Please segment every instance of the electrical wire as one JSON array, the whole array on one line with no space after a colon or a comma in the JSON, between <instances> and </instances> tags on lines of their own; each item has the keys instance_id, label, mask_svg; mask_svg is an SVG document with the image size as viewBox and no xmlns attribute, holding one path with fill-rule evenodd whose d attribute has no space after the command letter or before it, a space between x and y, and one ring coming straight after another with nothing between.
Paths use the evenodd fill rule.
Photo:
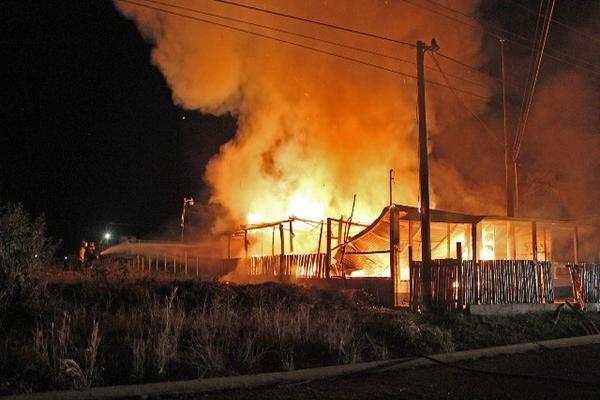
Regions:
<instances>
[{"instance_id":1,"label":"electrical wire","mask_svg":"<svg viewBox=\"0 0 600 400\"><path fill-rule=\"evenodd\" d=\"M529 92L531 88L531 84L533 71L539 50L540 44L536 48L532 50L530 57L526 79L522 97L518 123L513 144L513 149L514 149L523 119L524 118L527 100L529 96ZM542 14L541 12L544 4L544 0L540 0L538 18L536 22L536 27L534 33L534 42L542 41L540 40L538 35L540 30L540 24L543 28L544 23L541 18ZM543 20L545 21L545 17Z\"/></svg>"},{"instance_id":2,"label":"electrical wire","mask_svg":"<svg viewBox=\"0 0 600 400\"><path fill-rule=\"evenodd\" d=\"M351 33L359 35L382 40L410 47L415 48L415 44L379 35L350 28L340 26L311 19L283 13L272 10L252 6L227 0L212 0L216 2L260 12L296 20L310 23L326 27Z\"/></svg>"},{"instance_id":3,"label":"electrical wire","mask_svg":"<svg viewBox=\"0 0 600 400\"><path fill-rule=\"evenodd\" d=\"M347 49L358 51L367 54L378 56L407 64L416 65L416 62L387 54L370 50L360 47L349 45L342 43L328 40L318 37L304 34L270 26L256 23L240 19L217 14L196 9L173 4L156 0L142 0L145 2L152 3L190 12L234 22L240 23L256 27L272 31L291 35L332 45ZM457 75L447 74L452 78L472 85L487 89L487 85L464 78ZM438 72L434 68L425 66L425 68Z\"/></svg>"},{"instance_id":4,"label":"electrical wire","mask_svg":"<svg viewBox=\"0 0 600 400\"><path fill-rule=\"evenodd\" d=\"M416 76L409 74L390 68L355 58L316 48L303 44L286 40L279 38L248 30L197 17L168 10L131 0L116 0L122 2L132 4L137 6L180 17L217 26L228 29L287 44L315 52L335 57L367 66L402 76L417 80ZM453 88L453 90L487 101L487 97L473 92L461 89ZM436 81L426 80L424 81L432 85L449 89L449 87Z\"/></svg>"},{"instance_id":5,"label":"electrical wire","mask_svg":"<svg viewBox=\"0 0 600 400\"><path fill-rule=\"evenodd\" d=\"M554 11L556 0L552 0L552 3L548 18L546 22L546 26L542 44L541 47L534 79L531 90L526 110L520 132L517 136L518 142L517 140L516 147L513 153L513 161L516 162L520 152L522 146L523 138L527 123L535 91L536 86L540 71L544 53L551 25L552 18Z\"/></svg>"},{"instance_id":6,"label":"electrical wire","mask_svg":"<svg viewBox=\"0 0 600 400\"><path fill-rule=\"evenodd\" d=\"M548 53L547 57L560 62L595 74L600 76L600 70L594 69L598 66L589 62L580 60L568 54L552 48ZM466 26L477 31L481 31L497 40L502 39L509 40L506 38L502 37L496 33L482 28L479 24L473 24L443 13L422 4L417 4L409 0L400 0L414 7L420 8L458 23ZM531 44L531 40L521 35L502 28L496 27L495 29ZM533 50L532 46L513 39L511 42L526 49ZM576 60L590 67L586 67L578 63L575 63L571 60ZM477 18L463 14L470 18L479 21ZM565 58L562 58L552 53L553 52ZM454 12L461 13L460 11L453 9ZM432 0L427 1L433 2Z\"/></svg>"},{"instance_id":7,"label":"electrical wire","mask_svg":"<svg viewBox=\"0 0 600 400\"><path fill-rule=\"evenodd\" d=\"M600 45L600 39L599 39L579 30L576 29L567 24L560 21L555 18L551 21L555 24L565 28L587 39L595 42ZM530 9L526 6L514 0L505 0L522 9L534 16L541 17L545 19L547 18L540 13Z\"/></svg>"},{"instance_id":8,"label":"electrical wire","mask_svg":"<svg viewBox=\"0 0 600 400\"><path fill-rule=\"evenodd\" d=\"M459 104L474 118L482 125L484 129L496 142L502 146L504 145L500 139L496 136L482 119L467 106L464 102L452 88L450 88L451 93L453 94ZM434 52L430 52L431 57L442 75L444 79L449 86L450 87L448 79L440 64L435 56Z\"/></svg>"}]
</instances>

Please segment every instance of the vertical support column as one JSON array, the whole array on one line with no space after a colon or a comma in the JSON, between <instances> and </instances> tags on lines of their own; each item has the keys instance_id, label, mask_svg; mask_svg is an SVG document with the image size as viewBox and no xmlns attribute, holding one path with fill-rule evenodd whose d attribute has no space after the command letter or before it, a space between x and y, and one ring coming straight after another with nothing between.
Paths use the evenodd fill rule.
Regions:
<instances>
[{"instance_id":1,"label":"vertical support column","mask_svg":"<svg viewBox=\"0 0 600 400\"><path fill-rule=\"evenodd\" d=\"M285 262L284 235L283 224L279 224L280 240L280 257L279 280L282 281L283 279L283 275L285 271Z\"/></svg>"},{"instance_id":2,"label":"vertical support column","mask_svg":"<svg viewBox=\"0 0 600 400\"><path fill-rule=\"evenodd\" d=\"M451 232L450 223L445 224L448 226L446 228L447 232L447 258L450 259L451 257Z\"/></svg>"},{"instance_id":3,"label":"vertical support column","mask_svg":"<svg viewBox=\"0 0 600 400\"><path fill-rule=\"evenodd\" d=\"M248 233L247 229L244 229L244 244L245 258L248 258Z\"/></svg>"},{"instance_id":4,"label":"vertical support column","mask_svg":"<svg viewBox=\"0 0 600 400\"><path fill-rule=\"evenodd\" d=\"M471 227L471 245L472 259L475 265L476 261L477 263L478 253L477 232L477 224L472 222Z\"/></svg>"},{"instance_id":5,"label":"vertical support column","mask_svg":"<svg viewBox=\"0 0 600 400\"><path fill-rule=\"evenodd\" d=\"M543 234L544 252L544 261L550 261L548 260L552 257L548 254L547 232L547 228L545 226L543 229Z\"/></svg>"},{"instance_id":6,"label":"vertical support column","mask_svg":"<svg viewBox=\"0 0 600 400\"><path fill-rule=\"evenodd\" d=\"M575 263L579 263L579 248L578 231L578 227L579 226L575 225L573 231L573 241L574 257L574 261Z\"/></svg>"},{"instance_id":7,"label":"vertical support column","mask_svg":"<svg viewBox=\"0 0 600 400\"><path fill-rule=\"evenodd\" d=\"M185 262L184 267L185 275L188 275L188 254L186 249L184 252Z\"/></svg>"},{"instance_id":8,"label":"vertical support column","mask_svg":"<svg viewBox=\"0 0 600 400\"><path fill-rule=\"evenodd\" d=\"M415 302L416 296L418 292L417 288L420 282L419 280L414 280L413 261L413 247L409 244L408 251L409 275L409 309L413 311L417 311L418 306L418 302L419 301Z\"/></svg>"},{"instance_id":9,"label":"vertical support column","mask_svg":"<svg viewBox=\"0 0 600 400\"><path fill-rule=\"evenodd\" d=\"M294 242L293 221L291 218L289 221L289 235L290 249L290 253L294 253Z\"/></svg>"},{"instance_id":10,"label":"vertical support column","mask_svg":"<svg viewBox=\"0 0 600 400\"><path fill-rule=\"evenodd\" d=\"M320 224L320 229L318 242L317 251L317 255L320 254L322 238L323 228L324 224L323 219Z\"/></svg>"},{"instance_id":11,"label":"vertical support column","mask_svg":"<svg viewBox=\"0 0 600 400\"><path fill-rule=\"evenodd\" d=\"M326 237L326 266L325 264L326 270L326 279L330 279L331 257L331 242L332 226L332 222L331 218L327 218Z\"/></svg>"},{"instance_id":12,"label":"vertical support column","mask_svg":"<svg viewBox=\"0 0 600 400\"><path fill-rule=\"evenodd\" d=\"M231 241L232 235L230 235L232 234L228 235L228 245L227 249L228 253L228 259L231 259Z\"/></svg>"},{"instance_id":13,"label":"vertical support column","mask_svg":"<svg viewBox=\"0 0 600 400\"><path fill-rule=\"evenodd\" d=\"M538 259L537 238L537 224L534 220L532 223L532 258L535 263L537 263Z\"/></svg>"},{"instance_id":14,"label":"vertical support column","mask_svg":"<svg viewBox=\"0 0 600 400\"><path fill-rule=\"evenodd\" d=\"M342 215L338 221L338 225L337 244L338 246L343 243L344 238L343 237L343 218Z\"/></svg>"},{"instance_id":15,"label":"vertical support column","mask_svg":"<svg viewBox=\"0 0 600 400\"><path fill-rule=\"evenodd\" d=\"M456 291L457 299L456 310L462 310L464 301L463 300L463 278L462 280L463 271L462 260L463 262L462 251L462 242L456 242L456 256L457 262Z\"/></svg>"},{"instance_id":16,"label":"vertical support column","mask_svg":"<svg viewBox=\"0 0 600 400\"><path fill-rule=\"evenodd\" d=\"M274 248L275 244L275 228L273 225L272 232L272 254L270 255L274 256L275 254Z\"/></svg>"},{"instance_id":17,"label":"vertical support column","mask_svg":"<svg viewBox=\"0 0 600 400\"><path fill-rule=\"evenodd\" d=\"M389 211L390 225L389 232L390 244L389 242L390 260L390 271L393 306L397 305L396 293L397 291L397 277L399 257L398 256L398 250L400 241L398 211L394 205L389 205Z\"/></svg>"}]
</instances>

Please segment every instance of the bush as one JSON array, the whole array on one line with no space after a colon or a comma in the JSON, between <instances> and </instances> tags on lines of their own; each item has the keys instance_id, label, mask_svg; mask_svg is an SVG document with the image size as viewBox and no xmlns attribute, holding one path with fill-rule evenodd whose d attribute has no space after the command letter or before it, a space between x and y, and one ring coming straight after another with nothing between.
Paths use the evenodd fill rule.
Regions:
<instances>
[{"instance_id":1,"label":"bush","mask_svg":"<svg viewBox=\"0 0 600 400\"><path fill-rule=\"evenodd\" d=\"M8 204L0 205L0 328L9 319L12 313L10 308L17 304L21 307L30 302L32 296L37 295L37 286L34 273L43 265L47 264L53 255L55 246L47 236L45 229L45 220L43 216L31 220L28 214L21 205Z\"/></svg>"}]
</instances>

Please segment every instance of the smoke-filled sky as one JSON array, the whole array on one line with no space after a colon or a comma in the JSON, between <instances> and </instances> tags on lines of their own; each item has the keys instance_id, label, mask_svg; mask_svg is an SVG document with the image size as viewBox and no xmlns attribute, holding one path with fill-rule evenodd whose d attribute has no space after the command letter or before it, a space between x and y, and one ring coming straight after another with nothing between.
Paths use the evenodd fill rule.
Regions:
<instances>
[{"instance_id":1,"label":"smoke-filled sky","mask_svg":"<svg viewBox=\"0 0 600 400\"><path fill-rule=\"evenodd\" d=\"M158 225L177 218L183 195L199 195L206 206L197 207L196 219L218 215L219 227L256 220L286 217L291 214L319 219L326 215L349 215L353 194L357 194L356 217L367 221L388 203L388 169L395 168L394 200L415 206L418 201L415 88L414 79L309 50L118 1L114 4L5 5L4 46L13 55L3 75L9 89L2 102L5 112L1 200L22 201L33 213L47 212L52 233L73 243L77 235L94 235L109 225L125 233L160 232L161 228L131 229L126 226ZM539 2L485 1L263 1L240 0L240 2L409 42L436 38L442 54L478 68L481 74L438 55L438 59L456 93L428 83L427 94L432 196L435 207L463 212L500 214L504 213L504 176L498 42L489 32L511 31L506 47L510 132L516 128L531 52L521 45L534 37ZM600 212L600 156L599 88L600 50L599 6L595 1L558 2L554 14L559 24L552 24L519 160L520 213L551 218L578 217ZM160 1L361 48L405 60L392 59L199 14L179 8L169 10L246 29L415 75L414 48L210 1ZM431 57L426 55L427 79L446 85ZM163 4L135 0L146 5L167 9Z\"/></svg>"}]
</instances>

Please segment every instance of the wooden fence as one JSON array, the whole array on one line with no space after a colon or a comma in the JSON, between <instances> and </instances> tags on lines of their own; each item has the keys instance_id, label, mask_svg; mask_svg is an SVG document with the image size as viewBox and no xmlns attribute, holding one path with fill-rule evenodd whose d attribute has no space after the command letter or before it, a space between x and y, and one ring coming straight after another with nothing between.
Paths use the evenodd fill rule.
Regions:
<instances>
[{"instance_id":1,"label":"wooden fence","mask_svg":"<svg viewBox=\"0 0 600 400\"><path fill-rule=\"evenodd\" d=\"M326 255L322 253L312 253L308 254L290 254L286 255L258 256L243 259L248 275L253 276L274 276L302 278L326 278Z\"/></svg>"},{"instance_id":2,"label":"wooden fence","mask_svg":"<svg viewBox=\"0 0 600 400\"><path fill-rule=\"evenodd\" d=\"M577 264L584 267L583 280L582 284L584 301L587 303L596 303L600 302L600 264Z\"/></svg>"},{"instance_id":3,"label":"wooden fence","mask_svg":"<svg viewBox=\"0 0 600 400\"><path fill-rule=\"evenodd\" d=\"M551 266L550 262L535 262L528 260L495 260L474 262L470 260L449 260L433 260L431 268L431 285L432 303L434 307L449 310L457 310L471 304L504 304L527 303L551 303L554 299ZM410 269L411 308L418 309L422 302L422 263L418 261L411 261Z\"/></svg>"},{"instance_id":4,"label":"wooden fence","mask_svg":"<svg viewBox=\"0 0 600 400\"><path fill-rule=\"evenodd\" d=\"M234 270L238 262L238 259L209 259L190 254L181 254L136 255L128 258L130 268L143 273L163 273L177 275L193 275L205 278L213 278L222 276Z\"/></svg>"}]
</instances>

